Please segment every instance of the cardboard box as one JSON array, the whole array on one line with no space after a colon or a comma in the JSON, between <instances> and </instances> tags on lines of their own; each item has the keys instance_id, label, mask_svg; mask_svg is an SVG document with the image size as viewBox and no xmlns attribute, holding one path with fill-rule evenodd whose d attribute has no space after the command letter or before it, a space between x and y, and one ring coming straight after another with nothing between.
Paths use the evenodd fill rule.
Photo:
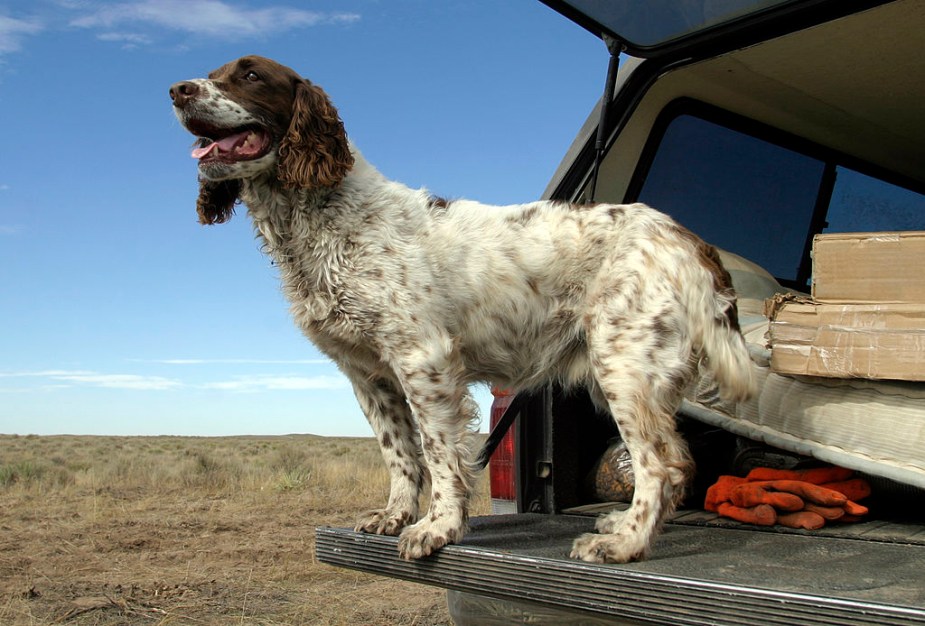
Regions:
<instances>
[{"instance_id":1,"label":"cardboard box","mask_svg":"<svg viewBox=\"0 0 925 626\"><path fill-rule=\"evenodd\" d=\"M779 373L844 378L895 379L900 380L925 381L925 305L907 304L835 304L817 303L807 298L779 298L769 301L771 370Z\"/></svg>"},{"instance_id":2,"label":"cardboard box","mask_svg":"<svg viewBox=\"0 0 925 626\"><path fill-rule=\"evenodd\" d=\"M818 302L876 303L925 303L925 231L905 231L901 232L856 233L830 233L815 235L813 243L813 265L812 296Z\"/></svg>"}]
</instances>

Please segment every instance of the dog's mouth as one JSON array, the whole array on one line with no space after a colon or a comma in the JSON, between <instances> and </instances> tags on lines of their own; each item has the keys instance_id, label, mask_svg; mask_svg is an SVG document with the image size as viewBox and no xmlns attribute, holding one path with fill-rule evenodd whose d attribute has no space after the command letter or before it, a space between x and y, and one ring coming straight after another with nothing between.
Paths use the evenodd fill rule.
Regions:
<instances>
[{"instance_id":1,"label":"dog's mouth","mask_svg":"<svg viewBox=\"0 0 925 626\"><path fill-rule=\"evenodd\" d=\"M235 128L221 128L196 120L189 120L186 125L188 130L199 137L198 146L192 150L191 156L199 160L200 164L217 162L224 163L253 160L261 157L268 153L272 143L269 133L264 129L258 126L247 126Z\"/></svg>"}]
</instances>

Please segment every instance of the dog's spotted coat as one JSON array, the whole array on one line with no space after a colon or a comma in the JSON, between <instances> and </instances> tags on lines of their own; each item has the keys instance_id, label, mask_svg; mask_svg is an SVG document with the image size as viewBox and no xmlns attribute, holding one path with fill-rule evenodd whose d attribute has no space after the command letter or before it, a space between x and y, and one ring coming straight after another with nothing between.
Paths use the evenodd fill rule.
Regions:
<instances>
[{"instance_id":1,"label":"dog's spotted coat","mask_svg":"<svg viewBox=\"0 0 925 626\"><path fill-rule=\"evenodd\" d=\"M726 399L745 399L752 386L749 359L737 323L734 292L714 250L666 216L642 204L577 206L545 201L499 208L464 200L446 201L386 179L349 144L340 119L323 92L288 68L261 57L243 57L212 72L207 79L179 82L170 89L177 116L190 131L201 137L199 217L206 225L227 220L237 199L243 201L268 253L278 266L295 323L346 374L377 437L392 480L387 506L359 516L357 530L399 536L399 553L406 558L421 558L464 536L473 474L475 406L466 389L479 380L522 391L554 382L588 388L595 403L613 416L632 458L637 485L630 509L599 518L596 532L576 539L571 556L594 562L624 562L645 557L663 520L674 509L693 466L687 448L675 429L673 416L688 385L701 373L713 376ZM428 479L431 485L430 506L422 515L417 501Z\"/></svg>"}]
</instances>

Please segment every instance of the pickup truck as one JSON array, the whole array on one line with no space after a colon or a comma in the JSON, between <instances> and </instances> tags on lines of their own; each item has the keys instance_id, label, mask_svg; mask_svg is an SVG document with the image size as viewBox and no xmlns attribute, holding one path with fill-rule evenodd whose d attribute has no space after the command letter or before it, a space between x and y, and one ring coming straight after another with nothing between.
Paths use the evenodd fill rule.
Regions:
<instances>
[{"instance_id":1,"label":"pickup truck","mask_svg":"<svg viewBox=\"0 0 925 626\"><path fill-rule=\"evenodd\" d=\"M336 528L317 528L316 554L322 562L447 588L450 613L457 624L925 624L925 383L896 380L823 378L778 373L771 368L764 302L778 294L811 292L813 276L812 242L819 233L925 231L925 4L919 0L667 0L651 1L541 0L603 41L610 63L604 90L543 195L569 202L644 202L664 211L720 249L738 293L740 324L748 342L761 388L756 398L736 406L722 406L705 384L687 399L676 417L698 463L690 495L660 535L650 560L620 565L595 565L568 559L571 539L594 528L595 515L626 504L602 501L588 481L619 435L611 421L597 415L587 395L552 388L512 397L499 392L493 407L489 446L493 515L472 519L466 539L419 561L398 558L397 539ZM704 510L704 490L721 475L742 475L753 467L798 468L825 463L855 470L873 486L866 521L825 526L813 531L743 524ZM925 370L925 342L912 366Z\"/></svg>"}]
</instances>

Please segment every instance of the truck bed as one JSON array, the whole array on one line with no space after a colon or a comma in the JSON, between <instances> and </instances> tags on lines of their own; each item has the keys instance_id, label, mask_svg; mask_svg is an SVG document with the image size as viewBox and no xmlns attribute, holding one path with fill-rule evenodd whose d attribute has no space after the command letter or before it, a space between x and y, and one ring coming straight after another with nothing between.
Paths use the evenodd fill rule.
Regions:
<instances>
[{"instance_id":1,"label":"truck bed","mask_svg":"<svg viewBox=\"0 0 925 626\"><path fill-rule=\"evenodd\" d=\"M460 544L445 547L430 558L405 562L398 557L397 538L360 533L341 528L316 528L316 556L322 562L465 592L648 623L695 624L893 624L898 625L925 624L925 526L874 522L846 525L822 535L798 531L768 532L717 520L705 513L681 513L666 526L649 561L620 565L587 564L567 558L573 539L583 532L593 532L593 516L524 514L479 517L471 520L469 533Z\"/></svg>"}]
</instances>

